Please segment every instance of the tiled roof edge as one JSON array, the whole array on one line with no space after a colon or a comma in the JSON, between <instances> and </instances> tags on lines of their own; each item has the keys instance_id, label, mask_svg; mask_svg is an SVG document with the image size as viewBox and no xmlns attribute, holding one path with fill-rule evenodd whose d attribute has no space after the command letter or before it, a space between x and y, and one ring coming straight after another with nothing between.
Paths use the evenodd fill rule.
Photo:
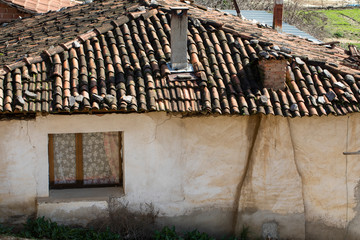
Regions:
<instances>
[{"instance_id":1,"label":"tiled roof edge","mask_svg":"<svg viewBox=\"0 0 360 240\"><path fill-rule=\"evenodd\" d=\"M336 73L338 73L342 75L351 74L356 79L354 80L360 81L360 76L354 72L346 71L344 71L326 63L324 66L324 68L330 71L332 71Z\"/></svg>"},{"instance_id":2,"label":"tiled roof edge","mask_svg":"<svg viewBox=\"0 0 360 240\"><path fill-rule=\"evenodd\" d=\"M356 69L350 68L350 67L345 71L337 66L330 63L325 60L310 59L306 57L306 58L299 56L300 58L308 64L317 65L332 72L337 73L343 75L350 74L358 81L360 81L360 77L357 72ZM296 57L296 55L291 55L294 57Z\"/></svg>"},{"instance_id":3,"label":"tiled roof edge","mask_svg":"<svg viewBox=\"0 0 360 240\"><path fill-rule=\"evenodd\" d=\"M26 57L17 62L7 65L0 67L0 77L16 69L24 66L28 64L34 64L38 63L42 61L46 58L50 58L54 55L68 50L72 47L75 42L79 42L83 43L87 40L92 38L96 36L107 32L113 29L118 26L122 25L133 19L136 19L142 16L145 19L149 18L154 15L158 13L158 9L151 9L151 10L139 12L138 14L130 13L126 16L122 16L118 19L113 21L98 28L95 28L85 33L78 36L73 40L66 43L61 44L55 47L51 47L47 50L43 50L42 54L39 56L30 57Z\"/></svg>"},{"instance_id":4,"label":"tiled roof edge","mask_svg":"<svg viewBox=\"0 0 360 240\"><path fill-rule=\"evenodd\" d=\"M190 5L192 7L197 8L204 11L208 11L209 8L203 5L195 3L190 1L190 3L186 2L182 2L180 1L176 3L184 5ZM144 0L144 3L147 4L148 7L150 4L148 1L149 0Z\"/></svg>"},{"instance_id":5,"label":"tiled roof edge","mask_svg":"<svg viewBox=\"0 0 360 240\"><path fill-rule=\"evenodd\" d=\"M206 11L209 9L205 6L193 3L190 3L191 6L198 8L202 10Z\"/></svg>"}]
</instances>

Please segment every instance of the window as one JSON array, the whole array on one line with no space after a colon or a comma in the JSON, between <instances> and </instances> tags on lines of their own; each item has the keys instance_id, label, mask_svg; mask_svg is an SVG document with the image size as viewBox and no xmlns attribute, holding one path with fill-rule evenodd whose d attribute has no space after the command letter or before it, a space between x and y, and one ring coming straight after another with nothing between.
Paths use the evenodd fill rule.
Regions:
<instances>
[{"instance_id":1,"label":"window","mask_svg":"<svg viewBox=\"0 0 360 240\"><path fill-rule=\"evenodd\" d=\"M95 133L77 133L55 134L49 134L49 174L50 188L65 188L88 187L122 186L122 170L121 166L122 160L122 136L121 132L97 132Z\"/></svg>"}]
</instances>

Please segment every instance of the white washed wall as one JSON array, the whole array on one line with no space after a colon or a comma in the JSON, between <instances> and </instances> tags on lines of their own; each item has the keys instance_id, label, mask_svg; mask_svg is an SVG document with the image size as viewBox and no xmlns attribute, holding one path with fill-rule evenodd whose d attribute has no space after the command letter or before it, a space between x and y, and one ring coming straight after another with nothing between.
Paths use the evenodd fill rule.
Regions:
<instances>
[{"instance_id":1,"label":"white washed wall","mask_svg":"<svg viewBox=\"0 0 360 240\"><path fill-rule=\"evenodd\" d=\"M360 199L360 193L356 192L360 177L360 156L350 156L346 159L342 152L347 151L356 151L360 149L360 141L357 137L360 133L360 115L356 114L344 117L318 117L290 119L263 115L248 117L241 116L197 117L181 118L167 115L163 113L149 114L119 114L56 116L39 117L35 120L24 120L0 121L0 221L21 221L32 214L36 214L36 197L47 197L49 193L48 186L48 167L47 138L49 133L124 131L124 183L125 194L120 201L129 203L128 208L138 212L143 203L152 203L159 212L159 222L166 224L176 224L190 229L197 228L214 232L223 232L240 231L243 224L248 224L256 232L261 232L261 225L265 222L276 221L282 238L304 239L306 237L320 239L337 239L347 234L348 239L359 237L360 233L356 226L360 222L357 203ZM57 204L45 206L38 215L51 216L57 220L51 212L56 210ZM103 203L93 203L99 205L103 209Z\"/></svg>"}]
</instances>

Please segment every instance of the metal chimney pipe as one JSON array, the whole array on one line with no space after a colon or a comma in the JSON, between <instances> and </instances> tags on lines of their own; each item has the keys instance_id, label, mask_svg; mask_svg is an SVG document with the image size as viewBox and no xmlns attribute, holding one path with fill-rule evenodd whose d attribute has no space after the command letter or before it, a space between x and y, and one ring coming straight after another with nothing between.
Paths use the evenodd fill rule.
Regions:
<instances>
[{"instance_id":1,"label":"metal chimney pipe","mask_svg":"<svg viewBox=\"0 0 360 240\"><path fill-rule=\"evenodd\" d=\"M187 60L187 38L188 22L188 18L187 14L188 8L186 7L172 7L171 10L171 68L175 70L186 69L188 65Z\"/></svg>"},{"instance_id":2,"label":"metal chimney pipe","mask_svg":"<svg viewBox=\"0 0 360 240\"><path fill-rule=\"evenodd\" d=\"M277 30L278 32L282 32L282 28L283 10L283 0L274 0L273 20L273 29Z\"/></svg>"}]
</instances>

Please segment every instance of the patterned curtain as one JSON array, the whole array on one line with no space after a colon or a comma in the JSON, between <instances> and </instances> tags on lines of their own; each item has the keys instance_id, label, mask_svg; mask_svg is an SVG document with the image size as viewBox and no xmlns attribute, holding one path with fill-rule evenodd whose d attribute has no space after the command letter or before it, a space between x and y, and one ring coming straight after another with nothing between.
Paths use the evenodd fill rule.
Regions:
<instances>
[{"instance_id":1,"label":"patterned curtain","mask_svg":"<svg viewBox=\"0 0 360 240\"><path fill-rule=\"evenodd\" d=\"M83 160L84 184L112 184L119 183L119 134L116 132L108 132L106 133L87 133L83 134Z\"/></svg>"},{"instance_id":2,"label":"patterned curtain","mask_svg":"<svg viewBox=\"0 0 360 240\"><path fill-rule=\"evenodd\" d=\"M75 134L54 134L54 178L55 184L71 184L76 182L76 159L75 138Z\"/></svg>"},{"instance_id":3,"label":"patterned curtain","mask_svg":"<svg viewBox=\"0 0 360 240\"><path fill-rule=\"evenodd\" d=\"M103 133L86 133L82 134L83 162L83 175L84 184L88 185L95 184L119 184L120 168L119 160L120 155L119 142L119 132L109 132ZM72 184L76 183L76 134L54 134L54 170L55 184Z\"/></svg>"}]
</instances>

